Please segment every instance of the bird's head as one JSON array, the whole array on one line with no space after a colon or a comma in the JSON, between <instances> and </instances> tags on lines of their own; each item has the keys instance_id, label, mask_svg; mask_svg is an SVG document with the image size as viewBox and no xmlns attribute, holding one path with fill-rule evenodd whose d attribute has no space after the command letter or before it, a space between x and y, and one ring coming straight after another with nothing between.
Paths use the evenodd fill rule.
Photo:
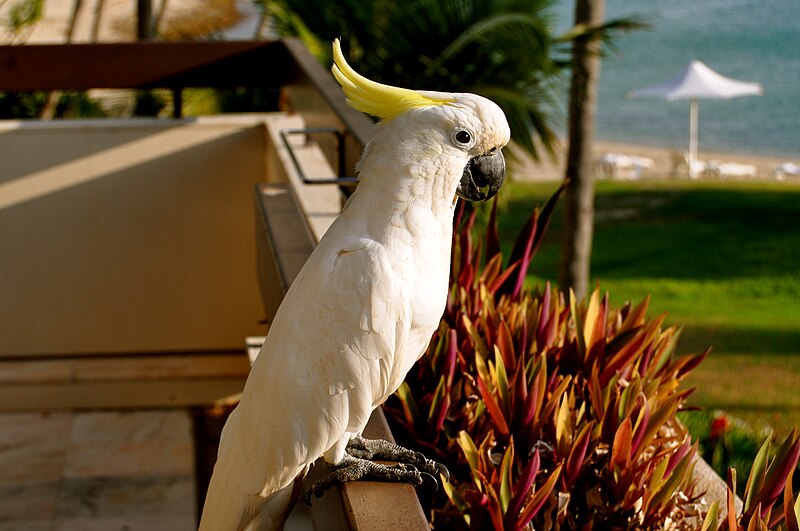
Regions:
<instances>
[{"instance_id":1,"label":"bird's head","mask_svg":"<svg viewBox=\"0 0 800 531\"><path fill-rule=\"evenodd\" d=\"M492 101L474 94L419 91L389 86L372 81L360 75L345 61L338 38L333 44L334 60L332 71L345 93L348 102L353 108L382 119L384 138L393 141L393 150L407 152L406 160L431 159L451 177L447 181L455 187L455 195L471 201L488 200L497 193L505 178L505 164L502 149L510 140L510 131L504 112Z\"/></svg>"}]
</instances>

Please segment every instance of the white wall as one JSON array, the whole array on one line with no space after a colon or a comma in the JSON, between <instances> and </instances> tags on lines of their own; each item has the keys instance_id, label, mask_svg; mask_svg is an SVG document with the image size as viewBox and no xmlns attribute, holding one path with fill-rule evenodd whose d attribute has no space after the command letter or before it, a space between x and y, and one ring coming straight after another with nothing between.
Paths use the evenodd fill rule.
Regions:
<instances>
[{"instance_id":1,"label":"white wall","mask_svg":"<svg viewBox=\"0 0 800 531\"><path fill-rule=\"evenodd\" d=\"M253 185L266 179L266 135L263 120L255 116L173 121L140 120L130 121L0 122L0 357L92 353L192 351L242 349L245 336L264 333L258 321L263 316L255 272Z\"/></svg>"}]
</instances>

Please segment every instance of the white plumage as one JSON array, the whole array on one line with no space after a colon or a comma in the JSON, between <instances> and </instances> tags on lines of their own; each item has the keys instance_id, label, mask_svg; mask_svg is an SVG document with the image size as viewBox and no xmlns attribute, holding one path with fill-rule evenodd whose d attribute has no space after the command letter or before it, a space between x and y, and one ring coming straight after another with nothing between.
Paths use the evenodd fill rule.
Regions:
<instances>
[{"instance_id":1,"label":"white plumage","mask_svg":"<svg viewBox=\"0 0 800 531\"><path fill-rule=\"evenodd\" d=\"M287 292L245 386L242 398L223 430L218 459L208 492L200 527L204 531L281 528L299 484L311 464L321 456L332 465L342 460L347 442L363 430L372 411L396 390L415 361L422 355L442 316L447 294L454 205L465 169L473 158L498 151L510 140L506 118L496 104L476 95L406 91L420 98L378 125L359 165L359 185L340 216L330 227ZM381 98L394 99L397 94L385 95L378 86L369 113L380 115ZM338 79L352 71L337 53Z\"/></svg>"}]
</instances>

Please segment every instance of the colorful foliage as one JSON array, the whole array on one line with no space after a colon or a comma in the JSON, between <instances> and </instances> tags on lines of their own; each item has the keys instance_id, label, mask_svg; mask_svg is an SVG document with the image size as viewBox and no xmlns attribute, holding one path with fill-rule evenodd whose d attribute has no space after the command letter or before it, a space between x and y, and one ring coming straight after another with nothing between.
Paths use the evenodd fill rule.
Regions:
<instances>
[{"instance_id":1,"label":"colorful foliage","mask_svg":"<svg viewBox=\"0 0 800 531\"><path fill-rule=\"evenodd\" d=\"M793 432L776 451L769 452L769 439L754 458L742 501L737 506L735 470L729 469L727 498L705 506L692 477L698 447L675 417L690 392L678 385L708 354L677 356L674 352L680 329L663 327L664 316L647 319L648 300L616 309L597 290L583 303L554 291L548 284L536 294L523 289L528 266L542 239L559 192L540 211L536 210L518 236L509 260L504 263L497 236L495 203L482 241L475 243L474 216L458 211L450 294L443 320L428 349L386 408L398 438L446 464L453 474L431 509L433 529L699 529L703 531L800 530L800 497L795 498L792 481L800 458L800 438ZM716 442L723 440L729 428L718 420L712 427Z\"/></svg>"},{"instance_id":2,"label":"colorful foliage","mask_svg":"<svg viewBox=\"0 0 800 531\"><path fill-rule=\"evenodd\" d=\"M492 210L484 239L476 242L473 230L475 216L458 211L450 294L443 320L428 349L386 408L396 436L449 466L452 476L444 490L448 494L431 508L434 528L513 529L656 529L679 507L695 503L700 493L693 492L692 471L697 448L675 416L690 392L678 384L707 354L676 356L677 327L663 328L663 316L651 320L646 317L648 301L613 309L597 289L584 303L557 292L548 285L535 294L523 288L530 261L542 239L560 190L541 210L535 211L517 238L509 260L504 263L496 232L496 204Z\"/></svg>"}]
</instances>

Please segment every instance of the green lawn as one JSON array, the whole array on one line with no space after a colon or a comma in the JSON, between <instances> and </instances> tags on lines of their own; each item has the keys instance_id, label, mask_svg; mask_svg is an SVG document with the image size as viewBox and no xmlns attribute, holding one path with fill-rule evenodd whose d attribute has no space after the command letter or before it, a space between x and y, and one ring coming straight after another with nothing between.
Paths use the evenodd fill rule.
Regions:
<instances>
[{"instance_id":1,"label":"green lawn","mask_svg":"<svg viewBox=\"0 0 800 531\"><path fill-rule=\"evenodd\" d=\"M616 183L600 181L597 185L595 236L592 260L592 281L608 292L614 305L652 295L650 316L667 311L667 323L685 325L678 351L697 352L711 344L713 351L688 382L697 388L691 402L709 409L721 409L756 425L769 424L783 433L800 424L800 184L774 183L662 182ZM499 217L501 238L507 239L506 248L535 205L540 204L558 184L511 184L505 192L505 208ZM547 238L532 266L532 282L557 279L563 213L557 209Z\"/></svg>"}]
</instances>

